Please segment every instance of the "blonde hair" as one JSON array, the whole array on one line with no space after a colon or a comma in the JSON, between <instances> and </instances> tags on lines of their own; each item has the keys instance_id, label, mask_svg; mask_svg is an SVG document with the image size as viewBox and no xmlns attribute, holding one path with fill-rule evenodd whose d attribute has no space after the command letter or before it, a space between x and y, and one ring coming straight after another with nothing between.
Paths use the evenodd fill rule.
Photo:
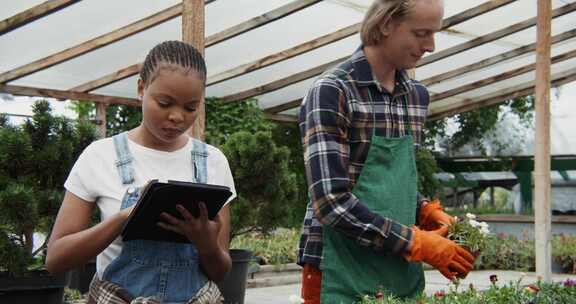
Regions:
<instances>
[{"instance_id":1,"label":"blonde hair","mask_svg":"<svg viewBox=\"0 0 576 304\"><path fill-rule=\"evenodd\" d=\"M393 20L400 20L408 14L413 6L415 0L375 0L370 7L367 12L362 23L361 30L360 32L362 44L366 46L376 45L381 41L383 35L380 29L381 22L389 22Z\"/></svg>"}]
</instances>

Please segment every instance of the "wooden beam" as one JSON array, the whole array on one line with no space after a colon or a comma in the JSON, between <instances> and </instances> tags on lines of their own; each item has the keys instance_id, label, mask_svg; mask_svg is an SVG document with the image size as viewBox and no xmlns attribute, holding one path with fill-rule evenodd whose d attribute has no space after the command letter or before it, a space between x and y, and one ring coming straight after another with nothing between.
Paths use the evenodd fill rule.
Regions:
<instances>
[{"instance_id":1,"label":"wooden beam","mask_svg":"<svg viewBox=\"0 0 576 304\"><path fill-rule=\"evenodd\" d=\"M534 180L534 206L535 223L536 273L546 282L550 282L552 278L551 271L551 257L552 253L551 246L552 237L551 232L551 207L550 200L551 196L550 159L550 96L551 78L550 74L551 64L551 33L552 7L551 0L538 0L537 33L536 65L535 96L536 129L535 136L535 169L533 174Z\"/></svg>"},{"instance_id":2,"label":"wooden beam","mask_svg":"<svg viewBox=\"0 0 576 304\"><path fill-rule=\"evenodd\" d=\"M305 71L294 74L288 77L277 80L261 86L257 87L241 92L222 97L220 101L225 103L243 100L252 97L264 94L304 80L311 78L320 74L328 68L333 66L339 63L342 59L337 59L337 60L321 65Z\"/></svg>"},{"instance_id":3,"label":"wooden beam","mask_svg":"<svg viewBox=\"0 0 576 304\"><path fill-rule=\"evenodd\" d=\"M461 44L433 54L422 59L417 65L419 67L435 62L467 50L509 35L536 25L536 18L531 18L521 22ZM491 58L483 62L477 63L474 65L484 67L495 62L499 62L526 53L530 51L531 46L525 46L515 50L516 54L512 52ZM573 12L576 8L576 3L571 3L558 8L552 12L552 17L555 18ZM454 74L458 75L469 69L462 68L455 72L448 74L427 79L423 82L426 86L439 81L453 77ZM452 22L462 22L462 20L466 20L464 16L470 14L469 11L478 9L476 7L453 17L452 21L445 21L443 24L443 29L450 27ZM570 38L575 34L572 30L556 36L558 41L563 41ZM491 8L496 9L485 3L481 5L486 5L485 9ZM509 3L501 3L498 7ZM344 57L339 60L344 60L348 57Z\"/></svg>"},{"instance_id":4,"label":"wooden beam","mask_svg":"<svg viewBox=\"0 0 576 304\"><path fill-rule=\"evenodd\" d=\"M53 0L51 1L47 1L21 12L15 15L4 20L0 21L0 35L3 35L9 32L34 21L50 14L66 7L79 1L80 0Z\"/></svg>"},{"instance_id":5,"label":"wooden beam","mask_svg":"<svg viewBox=\"0 0 576 304\"><path fill-rule=\"evenodd\" d=\"M142 64L138 63L117 71L114 73L98 79L91 81L85 83L70 89L71 91L82 92L88 92L105 86L110 83L125 79L140 72Z\"/></svg>"},{"instance_id":6,"label":"wooden beam","mask_svg":"<svg viewBox=\"0 0 576 304\"><path fill-rule=\"evenodd\" d=\"M262 15L256 17L213 35L212 35L206 39L206 45L207 47L232 38L241 34L279 19L289 15L321 1L322 0L296 0Z\"/></svg>"},{"instance_id":7,"label":"wooden beam","mask_svg":"<svg viewBox=\"0 0 576 304\"><path fill-rule=\"evenodd\" d=\"M350 36L356 34L360 29L362 23L358 23L332 33L304 43L292 48L284 50L275 54L268 56L215 75L208 79L207 85L212 85L262 68L288 59ZM489 1L444 20L442 29L446 29L450 27L468 20L472 18L516 1L517 0L498 0L494 1Z\"/></svg>"},{"instance_id":8,"label":"wooden beam","mask_svg":"<svg viewBox=\"0 0 576 304\"><path fill-rule=\"evenodd\" d=\"M301 77L304 75L309 75L309 78L319 75L324 70L319 70L323 65L322 65L289 77L242 92L223 97L222 101L227 102L236 101L255 96L281 88L278 84L285 83L284 86L295 83L294 79L305 80ZM450 18L446 19L443 23L442 29L445 29L467 20L473 16L477 16L512 2L514 1L493 1L493 4L485 3L479 6L470 9ZM329 63L333 65L347 59L350 56L348 55ZM427 56L424 60L431 56ZM447 51L453 48L451 48L444 51ZM483 39L481 37L477 39ZM293 77L297 75L299 77Z\"/></svg>"},{"instance_id":9,"label":"wooden beam","mask_svg":"<svg viewBox=\"0 0 576 304\"><path fill-rule=\"evenodd\" d=\"M97 126L97 131L100 138L105 138L107 134L107 122L106 118L107 110L107 105L103 103L96 103L96 120L95 122Z\"/></svg>"},{"instance_id":10,"label":"wooden beam","mask_svg":"<svg viewBox=\"0 0 576 304\"><path fill-rule=\"evenodd\" d=\"M275 114L281 112L300 106L302 103L302 98L299 98L292 101L275 106L264 109L264 112L271 114Z\"/></svg>"},{"instance_id":11,"label":"wooden beam","mask_svg":"<svg viewBox=\"0 0 576 304\"><path fill-rule=\"evenodd\" d=\"M5 83L45 69L95 50L135 34L143 31L156 25L179 16L182 11L182 5L176 5L160 12L135 22L109 33L100 36L67 49L19 67L7 72L0 74L0 83Z\"/></svg>"},{"instance_id":12,"label":"wooden beam","mask_svg":"<svg viewBox=\"0 0 576 304\"><path fill-rule=\"evenodd\" d=\"M361 24L357 23L334 32L306 42L296 46L242 65L212 76L207 80L207 85L212 85L240 76L245 73L251 72L294 57L326 45L356 34L359 31Z\"/></svg>"},{"instance_id":13,"label":"wooden beam","mask_svg":"<svg viewBox=\"0 0 576 304\"><path fill-rule=\"evenodd\" d=\"M534 217L529 215L511 215L501 214L503 215L497 214L499 215L478 215L477 217L479 221L492 222L517 223L535 223ZM552 216L552 222L556 224L572 224L572 225L576 224L576 217L572 216Z\"/></svg>"},{"instance_id":14,"label":"wooden beam","mask_svg":"<svg viewBox=\"0 0 576 304\"><path fill-rule=\"evenodd\" d=\"M491 0L477 6L469 9L463 12L450 17L443 20L443 24L442 29L446 29L460 23L464 22L488 12L509 4L517 0Z\"/></svg>"},{"instance_id":15,"label":"wooden beam","mask_svg":"<svg viewBox=\"0 0 576 304\"><path fill-rule=\"evenodd\" d=\"M417 67L421 67L428 64L435 62L460 53L473 48L513 34L531 27L535 26L538 18L534 17L499 30L466 42L449 48L432 54L425 57L417 64ZM576 2L574 2L555 9L552 13L552 18L559 17L572 12L576 9Z\"/></svg>"},{"instance_id":16,"label":"wooden beam","mask_svg":"<svg viewBox=\"0 0 576 304\"><path fill-rule=\"evenodd\" d=\"M351 26L302 44L293 48L260 59L213 76L208 79L208 86L239 76L244 73L253 71L307 52L327 44L352 35L358 32L360 24L356 24ZM223 38L228 39L232 38L240 31L252 26L250 29L263 25L255 22L254 20L268 20L263 16L277 16L287 12L292 13L305 7L298 6L293 7L281 7L268 13L213 35L207 38L207 44L208 46ZM95 80L78 86L72 89L77 91L88 92L126 78L136 75L139 71L141 64L137 64L125 68ZM442 29L445 29L465 21L471 18L485 13L517 0L498 0L485 3L444 20ZM206 1L206 3L213 1Z\"/></svg>"},{"instance_id":17,"label":"wooden beam","mask_svg":"<svg viewBox=\"0 0 576 304\"><path fill-rule=\"evenodd\" d=\"M520 75L521 75L534 70L536 68L536 64L529 64L513 70L509 71L490 77L485 78L450 90L438 94L434 94L430 97L431 102L436 102L446 98L450 97L469 91L473 90ZM554 64L576 57L576 50L573 50L556 56L551 59L552 64Z\"/></svg>"},{"instance_id":18,"label":"wooden beam","mask_svg":"<svg viewBox=\"0 0 576 304\"><path fill-rule=\"evenodd\" d=\"M203 0L183 0L182 23L182 41L192 44L204 57L205 43L205 6Z\"/></svg>"},{"instance_id":19,"label":"wooden beam","mask_svg":"<svg viewBox=\"0 0 576 304\"><path fill-rule=\"evenodd\" d=\"M296 116L290 115L278 114L264 113L265 118L278 122L292 123L296 123L298 122L298 118Z\"/></svg>"},{"instance_id":20,"label":"wooden beam","mask_svg":"<svg viewBox=\"0 0 576 304\"><path fill-rule=\"evenodd\" d=\"M532 43L498 55L479 61L475 63L458 68L454 70L430 77L419 81L426 86L428 86L463 75L473 71L479 70L495 64L509 60L531 52L536 49L536 43ZM573 29L557 35L552 38L552 45L576 37L576 29Z\"/></svg>"},{"instance_id":21,"label":"wooden beam","mask_svg":"<svg viewBox=\"0 0 576 304\"><path fill-rule=\"evenodd\" d=\"M435 120L447 117L450 117L457 114L500 103L517 98L534 94L535 90L534 81L530 81L513 87L502 90L472 99L467 99L446 105L436 107L432 104L427 120ZM576 71L572 70L556 73L552 77L552 86L556 87L571 82L576 81Z\"/></svg>"},{"instance_id":22,"label":"wooden beam","mask_svg":"<svg viewBox=\"0 0 576 304\"><path fill-rule=\"evenodd\" d=\"M4 115L12 117L31 118L33 117L33 115L20 114L16 114L8 113L2 112L4 113L0 113L0 115Z\"/></svg>"},{"instance_id":23,"label":"wooden beam","mask_svg":"<svg viewBox=\"0 0 576 304\"><path fill-rule=\"evenodd\" d=\"M507 28L484 36L482 36L467 42L433 54L425 57L421 61L417 63L416 68L445 58L474 47L500 38L521 30L522 29L508 29L515 26L519 28L527 25L520 23ZM444 19L441 28L441 32L451 27L506 5L517 0L492 0L471 8L451 17ZM537 24L534 17L534 21L532 25L526 27L526 28ZM571 12L569 11L561 13L562 15ZM344 60L348 57L343 57L342 60ZM500 37L499 35L504 35Z\"/></svg>"},{"instance_id":24,"label":"wooden beam","mask_svg":"<svg viewBox=\"0 0 576 304\"><path fill-rule=\"evenodd\" d=\"M182 37L183 41L192 44L204 57L205 41L205 7L204 0L183 0L182 25ZM205 130L205 105L203 100L200 104L197 113L196 119L191 127L188 131L191 136L197 139L204 140Z\"/></svg>"},{"instance_id":25,"label":"wooden beam","mask_svg":"<svg viewBox=\"0 0 576 304\"><path fill-rule=\"evenodd\" d=\"M321 1L322 0L299 0L270 11L262 15L249 20L212 35L205 39L205 48L215 44L232 38L248 31L264 25L298 11L306 7ZM131 69L134 65L120 70L104 76L91 82L99 85L97 87L102 87L131 76L135 75L140 71ZM95 89L90 87L87 83L79 86L86 92ZM216 0L212 0L210 1L206 1L207 4ZM176 5L180 7L182 5ZM120 71L126 71L123 73Z\"/></svg>"},{"instance_id":26,"label":"wooden beam","mask_svg":"<svg viewBox=\"0 0 576 304\"><path fill-rule=\"evenodd\" d=\"M0 84L0 93L6 93L14 95L27 96L47 97L59 99L64 99L88 101L109 104L119 104L131 106L140 106L140 102L137 99L113 96L105 95L93 94L60 90L30 87Z\"/></svg>"}]
</instances>

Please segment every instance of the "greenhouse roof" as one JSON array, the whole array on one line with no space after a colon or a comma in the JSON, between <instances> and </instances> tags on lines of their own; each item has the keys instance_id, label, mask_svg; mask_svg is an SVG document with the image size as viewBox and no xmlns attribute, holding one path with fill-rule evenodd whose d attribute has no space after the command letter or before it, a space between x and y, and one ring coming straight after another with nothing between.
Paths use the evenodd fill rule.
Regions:
<instances>
[{"instance_id":1,"label":"greenhouse roof","mask_svg":"<svg viewBox=\"0 0 576 304\"><path fill-rule=\"evenodd\" d=\"M149 1L125 0L76 1L72 0L21 0L5 2L0 13L0 71L0 92L22 95L88 100L99 102L135 104L137 72L148 50L160 41L182 38L182 0ZM326 68L347 58L359 45L358 25L372 0L212 0L205 3L205 53L208 69L207 96L216 96L229 103L255 96L271 120L295 121L296 109L310 84ZM432 96L430 119L439 118L534 93L534 83L537 1L517 0L465 0L453 1L447 0L443 31L436 35L436 51L422 59L415 71L416 78L428 86ZM553 8L552 33L552 86L559 85L576 80L576 0L552 0Z\"/></svg>"}]
</instances>

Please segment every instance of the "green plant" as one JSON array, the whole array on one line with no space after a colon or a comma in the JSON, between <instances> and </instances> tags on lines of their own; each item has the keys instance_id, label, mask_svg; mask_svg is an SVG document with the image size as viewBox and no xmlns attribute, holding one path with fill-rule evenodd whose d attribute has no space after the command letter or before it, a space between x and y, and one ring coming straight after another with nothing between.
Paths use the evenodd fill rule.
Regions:
<instances>
[{"instance_id":1,"label":"green plant","mask_svg":"<svg viewBox=\"0 0 576 304\"><path fill-rule=\"evenodd\" d=\"M237 199L231 206L231 217L232 237L245 233L256 231L266 233L277 227L281 227L285 225L288 219L286 215L289 211L297 193L296 184L296 176L289 168L289 152L287 148L277 146L273 140L270 132L261 132L251 133L242 131L232 134L221 148L228 160L235 180Z\"/></svg>"},{"instance_id":2,"label":"green plant","mask_svg":"<svg viewBox=\"0 0 576 304\"><path fill-rule=\"evenodd\" d=\"M106 131L108 137L134 128L140 124L142 117L141 107L138 107L115 104L106 105ZM79 120L88 121L94 121L96 118L96 108L95 103L83 101L73 101L71 107L71 109L77 113Z\"/></svg>"},{"instance_id":3,"label":"green plant","mask_svg":"<svg viewBox=\"0 0 576 304\"><path fill-rule=\"evenodd\" d=\"M442 190L440 181L435 177L435 173L439 171L435 158L431 151L425 148L420 147L416 151L415 155L418 174L418 189L420 193L426 197L430 198L434 198L438 197L438 193Z\"/></svg>"},{"instance_id":4,"label":"green plant","mask_svg":"<svg viewBox=\"0 0 576 304\"><path fill-rule=\"evenodd\" d=\"M6 271L13 276L22 275L35 263L33 258L45 248L46 243L36 248L33 237L35 232L42 232L46 234L50 231L63 197L63 184L73 163L84 148L96 138L94 128L86 122L75 123L62 117L53 116L48 101L42 100L35 103L33 107L33 117L20 126L3 125L0 129L0 197L0 244L2 250L0 256L0 270ZM44 263L35 262L39 267Z\"/></svg>"},{"instance_id":5,"label":"green plant","mask_svg":"<svg viewBox=\"0 0 576 304\"><path fill-rule=\"evenodd\" d=\"M73 289L66 287L64 290L64 299L65 303L77 303L81 302L83 298L82 295L79 290Z\"/></svg>"},{"instance_id":6,"label":"green plant","mask_svg":"<svg viewBox=\"0 0 576 304\"><path fill-rule=\"evenodd\" d=\"M533 125L534 111L534 96L527 96L509 100L501 104L489 106L458 114L450 118L445 118L440 120L427 123L425 132L427 136L424 143L425 147L432 148L435 146L437 138L446 138L446 130L448 126L447 120L452 119L457 129L449 138L447 148L448 152L457 150L467 145L471 145L477 149L483 155L487 155L487 148L485 139L489 138L499 122L509 118L507 115L513 115L517 117L522 127L529 128ZM505 150L509 143L500 139L495 138L490 142L494 149L491 153L498 153Z\"/></svg>"},{"instance_id":7,"label":"green plant","mask_svg":"<svg viewBox=\"0 0 576 304\"><path fill-rule=\"evenodd\" d=\"M506 285L502 286L498 286L494 282L487 290L479 291L471 284L467 290L459 291L456 289L452 289L447 292L439 291L429 297L420 295L412 299L401 299L385 294L380 291L375 293L375 295L367 295L361 298L357 303L364 304L488 304L508 304L512 303L517 304L555 304L557 303L570 304L576 303L576 285L564 283L550 283L538 282L534 284L522 285L521 279L515 282L510 282Z\"/></svg>"},{"instance_id":8,"label":"green plant","mask_svg":"<svg viewBox=\"0 0 576 304\"><path fill-rule=\"evenodd\" d=\"M467 213L472 213L478 215L482 215L505 214L513 214L515 210L507 209L503 209L487 205L483 205L475 208L469 208L465 209L459 208L446 208L448 213L451 215L459 217L463 216Z\"/></svg>"},{"instance_id":9,"label":"green plant","mask_svg":"<svg viewBox=\"0 0 576 304\"><path fill-rule=\"evenodd\" d=\"M289 218L287 227L296 228L300 228L305 214L308 201L308 187L306 179L303 155L303 148L301 143L300 132L297 124L274 124L272 135L275 143L280 146L286 147L289 151L289 170L295 174L297 186L296 185L297 192L292 203L290 203L291 207L288 216Z\"/></svg>"},{"instance_id":10,"label":"green plant","mask_svg":"<svg viewBox=\"0 0 576 304\"><path fill-rule=\"evenodd\" d=\"M486 248L486 240L489 233L488 223L476 221L476 217L474 214L468 213L465 218L457 218L456 222L449 226L448 238L467 249L474 254L479 254Z\"/></svg>"},{"instance_id":11,"label":"green plant","mask_svg":"<svg viewBox=\"0 0 576 304\"><path fill-rule=\"evenodd\" d=\"M292 196L292 201L286 203L291 207L287 209L286 219L283 221L283 225L289 227L300 227L306 207L307 201L307 187L305 175L302 148L300 140L300 133L296 124L278 124L266 119L263 111L259 107L255 99L250 99L238 102L230 103L222 103L216 98L206 98L206 126L205 139L207 143L220 147L226 144L233 134L240 132L247 132L253 134L259 132L271 132L273 141L277 147L284 147L290 152L287 156L288 170L295 175L297 185L296 190L296 194Z\"/></svg>"},{"instance_id":12,"label":"green plant","mask_svg":"<svg viewBox=\"0 0 576 304\"><path fill-rule=\"evenodd\" d=\"M258 257L262 264L270 264L277 265L291 263L295 263L297 259L298 244L298 240L300 236L300 229L278 229L266 235L259 233L249 233L235 237L231 244L231 248L239 248L248 249L253 252L254 256Z\"/></svg>"},{"instance_id":13,"label":"green plant","mask_svg":"<svg viewBox=\"0 0 576 304\"><path fill-rule=\"evenodd\" d=\"M273 129L273 124L264 117L263 111L259 108L256 100L252 99L231 103L222 103L217 98L209 97L205 101L206 124L205 127L205 138L206 142L219 147L227 142L234 133L242 131L251 133L255 133L261 131L268 132Z\"/></svg>"},{"instance_id":14,"label":"green plant","mask_svg":"<svg viewBox=\"0 0 576 304\"><path fill-rule=\"evenodd\" d=\"M492 235L487 238L487 244L481 256L476 260L476 269L497 269L506 270L529 271L533 271L535 266L535 251L534 242L531 240L522 240L510 235Z\"/></svg>"},{"instance_id":15,"label":"green plant","mask_svg":"<svg viewBox=\"0 0 576 304\"><path fill-rule=\"evenodd\" d=\"M535 271L535 246L533 240L519 239L512 235L500 235L492 235L487 238L485 249L477 261L476 266L477 269L495 269L525 271ZM576 273L575 265L576 259L576 236L564 235L553 236L552 243L552 257L561 264L562 269L567 273Z\"/></svg>"},{"instance_id":16,"label":"green plant","mask_svg":"<svg viewBox=\"0 0 576 304\"><path fill-rule=\"evenodd\" d=\"M562 268L565 272L570 273L576 274L576 236L562 234L558 236L553 238L552 242L553 254L553 258L560 264Z\"/></svg>"}]
</instances>

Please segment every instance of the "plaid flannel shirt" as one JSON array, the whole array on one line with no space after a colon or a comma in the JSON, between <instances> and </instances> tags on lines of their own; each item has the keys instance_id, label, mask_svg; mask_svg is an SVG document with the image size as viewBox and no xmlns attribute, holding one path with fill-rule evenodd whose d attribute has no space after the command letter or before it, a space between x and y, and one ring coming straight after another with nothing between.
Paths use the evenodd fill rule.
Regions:
<instances>
[{"instance_id":1,"label":"plaid flannel shirt","mask_svg":"<svg viewBox=\"0 0 576 304\"><path fill-rule=\"evenodd\" d=\"M304 221L304 227L299 246L299 265L308 264L320 266L322 258L322 225L330 226L351 238L360 246L366 247L383 254L396 254L404 252L409 244L412 236L411 228L372 212L351 192L359 177L368 153L373 132L378 136L389 137L398 137L406 135L409 123L416 146L420 143L429 103L429 94L426 88L416 81L409 79L405 71L397 71L394 93L390 94L376 81L361 46L348 60L329 70L316 80L304 98L300 111L299 124L304 150L304 158L310 197ZM421 205L419 197L417 207ZM385 202L391 204L396 202Z\"/></svg>"},{"instance_id":2,"label":"plaid flannel shirt","mask_svg":"<svg viewBox=\"0 0 576 304\"><path fill-rule=\"evenodd\" d=\"M161 304L161 301L154 297L136 297L130 294L127 290L116 284L111 282L100 280L96 274L93 278L89 288L88 297L86 303L89 304ZM224 303L224 299L215 282L207 281L205 285L190 299L185 304L220 304Z\"/></svg>"}]
</instances>

